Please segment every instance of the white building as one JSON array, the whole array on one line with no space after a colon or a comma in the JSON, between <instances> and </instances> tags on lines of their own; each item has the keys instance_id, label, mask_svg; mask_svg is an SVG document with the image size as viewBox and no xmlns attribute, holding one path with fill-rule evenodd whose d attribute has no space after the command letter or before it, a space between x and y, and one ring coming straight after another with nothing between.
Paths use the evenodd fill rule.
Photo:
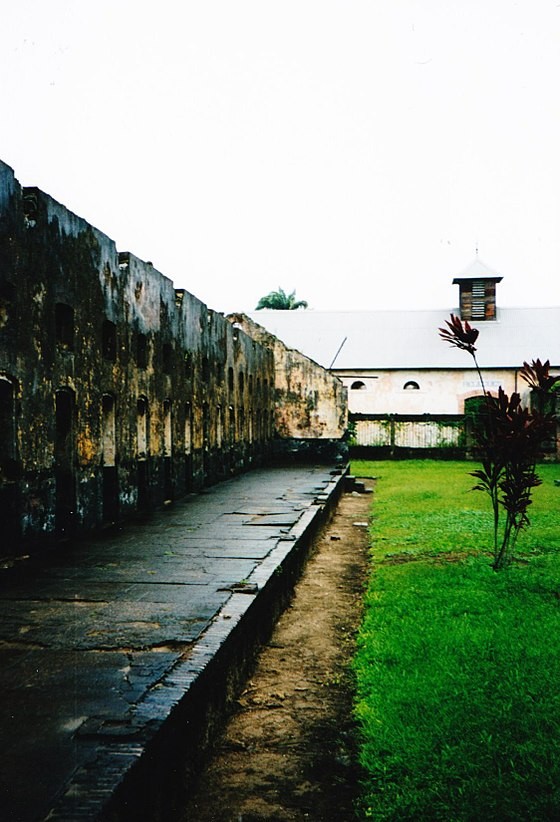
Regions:
<instances>
[{"instance_id":1,"label":"white building","mask_svg":"<svg viewBox=\"0 0 560 822\"><path fill-rule=\"evenodd\" d=\"M356 426L358 444L429 448L457 443L468 400L483 393L472 356L442 342L438 331L453 312L479 329L476 353L487 391L495 392L500 384L507 393L518 391L528 403L529 390L518 374L524 362L535 359L550 360L554 373L560 373L560 307L524 308L501 308L496 303L496 287L502 278L477 259L453 281L459 286L458 305L437 310L319 311L259 311L250 315L288 345L302 352L337 375L348 388L350 415Z\"/></svg>"}]
</instances>

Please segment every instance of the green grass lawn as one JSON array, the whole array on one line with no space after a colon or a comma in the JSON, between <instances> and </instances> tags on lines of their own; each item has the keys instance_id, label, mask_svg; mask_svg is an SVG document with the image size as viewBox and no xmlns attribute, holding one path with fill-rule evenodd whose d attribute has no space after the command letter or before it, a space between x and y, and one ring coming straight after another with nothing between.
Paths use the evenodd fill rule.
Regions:
<instances>
[{"instance_id":1,"label":"green grass lawn","mask_svg":"<svg viewBox=\"0 0 560 822\"><path fill-rule=\"evenodd\" d=\"M475 463L426 461L378 462L355 461L351 469L356 476L377 477L371 519L372 571L355 664L357 679L356 711L361 731L361 762L365 772L360 818L383 820L560 820L560 488L553 484L560 476L560 465L539 466L543 485L535 489L530 528L522 532L516 548L516 560L506 571L492 571L492 517L486 494L469 490L475 482L468 474Z\"/></svg>"}]
</instances>

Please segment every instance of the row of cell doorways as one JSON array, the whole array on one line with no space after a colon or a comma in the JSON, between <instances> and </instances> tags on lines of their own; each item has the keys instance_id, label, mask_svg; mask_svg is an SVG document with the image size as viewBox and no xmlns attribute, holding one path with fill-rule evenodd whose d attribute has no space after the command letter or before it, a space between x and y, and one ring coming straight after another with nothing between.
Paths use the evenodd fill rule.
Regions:
<instances>
[{"instance_id":1,"label":"row of cell doorways","mask_svg":"<svg viewBox=\"0 0 560 822\"><path fill-rule=\"evenodd\" d=\"M77 513L76 439L75 422L75 395L71 389L63 388L55 393L54 460L54 522L55 532L58 537L70 536L75 529L78 520ZM21 472L18 457L16 412L15 407L16 381L0 374L0 510L4 540L11 549L16 548L21 536L22 508L28 508L21 494ZM102 401L103 426L102 435L103 466L102 473L102 519L104 523L117 522L119 514L119 485L116 452L115 404L112 395L104 395ZM137 459L137 506L141 511L149 506L149 467L147 459ZM169 453L163 457L163 493L165 499L172 499L173 485L171 457ZM37 523L30 522L31 531L44 529L38 520L50 519L52 511L41 512L36 511ZM185 468L185 482L188 489L192 482L192 460L187 457ZM45 498L39 488L33 488L32 493L35 498Z\"/></svg>"},{"instance_id":2,"label":"row of cell doorways","mask_svg":"<svg viewBox=\"0 0 560 822\"><path fill-rule=\"evenodd\" d=\"M56 395L55 483L56 487L55 518L57 535L64 536L72 532L76 523L76 480L73 468L75 464L75 437L73 428L74 412L74 396L72 391L60 390ZM107 525L117 522L119 518L119 482L117 461L115 413L115 399L110 395L104 395L102 399L102 522ZM145 455L138 458L136 464L137 510L148 510L150 502L150 489L149 462ZM170 448L163 458L163 496L165 500L171 500L173 496L173 475ZM192 467L191 460L187 459L185 468L186 474L186 483L189 488L192 481Z\"/></svg>"}]
</instances>

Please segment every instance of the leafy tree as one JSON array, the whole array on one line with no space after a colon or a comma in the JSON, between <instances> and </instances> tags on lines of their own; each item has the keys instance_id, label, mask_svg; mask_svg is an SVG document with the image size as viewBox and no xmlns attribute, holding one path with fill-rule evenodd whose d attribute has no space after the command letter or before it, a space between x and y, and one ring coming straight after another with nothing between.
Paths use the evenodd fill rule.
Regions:
<instances>
[{"instance_id":1,"label":"leafy tree","mask_svg":"<svg viewBox=\"0 0 560 822\"><path fill-rule=\"evenodd\" d=\"M295 310L300 308L307 309L308 303L304 300L296 300L295 295L295 290L288 295L280 286L277 291L273 291L259 299L256 310L266 309L285 310Z\"/></svg>"},{"instance_id":2,"label":"leafy tree","mask_svg":"<svg viewBox=\"0 0 560 822\"><path fill-rule=\"evenodd\" d=\"M510 563L517 538L521 529L529 525L528 508L532 504L531 495L534 488L542 483L536 473L536 462L542 454L543 444L555 432L556 421L551 400L560 383L557 377L550 375L550 363L534 359L530 365L526 361L519 373L531 388L536 401L533 408L522 407L520 393L514 392L509 396L499 387L497 396L491 395L486 389L476 357L476 343L479 331L451 313L451 320L446 322L447 328L439 328L441 338L455 347L468 352L473 358L480 380L484 398L474 431L474 436L482 467L470 473L478 480L473 489L486 492L491 498L494 523L494 555L493 568L498 571ZM505 511L505 521L500 534L501 510Z\"/></svg>"}]
</instances>

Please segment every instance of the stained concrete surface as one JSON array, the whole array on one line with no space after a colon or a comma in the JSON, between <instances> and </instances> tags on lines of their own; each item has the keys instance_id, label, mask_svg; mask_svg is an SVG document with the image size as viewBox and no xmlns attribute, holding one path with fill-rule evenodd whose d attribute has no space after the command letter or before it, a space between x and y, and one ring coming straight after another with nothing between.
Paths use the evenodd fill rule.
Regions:
<instances>
[{"instance_id":1,"label":"stained concrete surface","mask_svg":"<svg viewBox=\"0 0 560 822\"><path fill-rule=\"evenodd\" d=\"M14 822L33 822L44 819L95 819L104 814L119 789L124 797L129 775L164 727L177 706L184 705L213 657L230 643L235 661L234 635L274 578L343 483L341 473L330 466L305 466L260 469L213 487L120 532L59 549L45 558L28 560L0 571L0 678L3 696L0 706L0 805L2 818ZM139 810L126 812L126 800L112 812L111 819L136 818Z\"/></svg>"}]
</instances>

